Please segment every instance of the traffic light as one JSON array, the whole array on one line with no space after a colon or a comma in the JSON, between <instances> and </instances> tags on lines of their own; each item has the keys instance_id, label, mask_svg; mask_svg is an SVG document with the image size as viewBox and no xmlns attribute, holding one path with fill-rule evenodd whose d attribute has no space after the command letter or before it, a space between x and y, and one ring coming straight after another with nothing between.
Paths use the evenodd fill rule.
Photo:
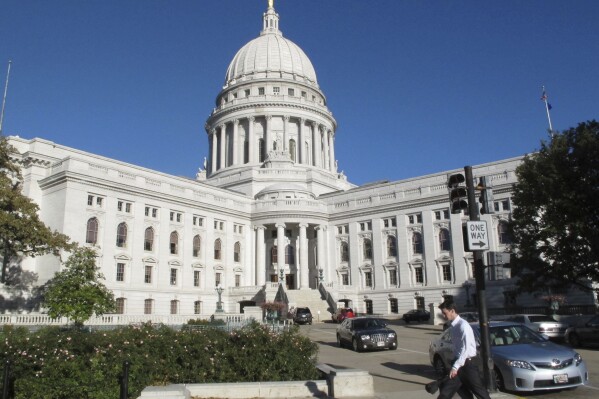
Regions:
<instances>
[{"instance_id":1,"label":"traffic light","mask_svg":"<svg viewBox=\"0 0 599 399\"><path fill-rule=\"evenodd\" d=\"M468 209L467 196L467 190L465 184L464 186L465 179L464 175L460 173L449 176L448 183L451 213L456 214L460 213L464 209Z\"/></svg>"},{"instance_id":2,"label":"traffic light","mask_svg":"<svg viewBox=\"0 0 599 399\"><path fill-rule=\"evenodd\" d=\"M493 191L489 179L485 176L480 178L478 186L476 188L481 191L480 198L479 196L479 201L482 205L480 212L482 214L490 214L494 213L494 204Z\"/></svg>"}]
</instances>

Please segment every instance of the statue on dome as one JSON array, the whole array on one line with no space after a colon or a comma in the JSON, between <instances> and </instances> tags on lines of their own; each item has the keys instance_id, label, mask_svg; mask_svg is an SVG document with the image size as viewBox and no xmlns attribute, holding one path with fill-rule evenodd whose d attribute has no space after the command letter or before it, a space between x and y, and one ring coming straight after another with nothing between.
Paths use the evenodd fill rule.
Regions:
<instances>
[{"instance_id":1,"label":"statue on dome","mask_svg":"<svg viewBox=\"0 0 599 399\"><path fill-rule=\"evenodd\" d=\"M274 0L268 0L268 7L270 8L274 8Z\"/></svg>"},{"instance_id":2,"label":"statue on dome","mask_svg":"<svg viewBox=\"0 0 599 399\"><path fill-rule=\"evenodd\" d=\"M207 159L208 158L204 157L203 164L203 169L206 170L207 166Z\"/></svg>"}]
</instances>

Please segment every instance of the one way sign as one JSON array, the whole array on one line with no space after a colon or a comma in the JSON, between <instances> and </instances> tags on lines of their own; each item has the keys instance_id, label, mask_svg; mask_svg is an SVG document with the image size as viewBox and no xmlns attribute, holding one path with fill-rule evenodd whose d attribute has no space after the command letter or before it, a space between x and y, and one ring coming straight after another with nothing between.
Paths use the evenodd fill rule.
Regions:
<instances>
[{"instance_id":1,"label":"one way sign","mask_svg":"<svg viewBox=\"0 0 599 399\"><path fill-rule=\"evenodd\" d=\"M489 243L487 225L486 221L467 221L466 224L466 234L467 238L468 250L473 251L478 251L489 250Z\"/></svg>"}]
</instances>

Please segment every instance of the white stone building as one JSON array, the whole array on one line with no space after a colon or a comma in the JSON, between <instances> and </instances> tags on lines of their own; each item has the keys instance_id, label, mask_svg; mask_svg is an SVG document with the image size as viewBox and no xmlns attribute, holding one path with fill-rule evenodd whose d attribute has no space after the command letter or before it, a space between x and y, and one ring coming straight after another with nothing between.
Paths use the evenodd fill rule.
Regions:
<instances>
[{"instance_id":1,"label":"white stone building","mask_svg":"<svg viewBox=\"0 0 599 399\"><path fill-rule=\"evenodd\" d=\"M278 15L271 6L264 15L261 34L241 48L230 63L223 88L205 125L211 147L203 169L194 180L173 176L38 139L10 138L10 143L17 148L25 179L24 192L39 204L44 222L82 244L96 247L107 286L114 291L120 313L127 315L209 315L215 312L218 299L215 286L223 287L222 299L225 312L238 314L243 306L274 298L279 277L283 276L290 305L311 304L326 317L336 302L345 302L361 312L394 315L441 300L444 295L452 295L463 305L473 300L472 254L463 250L462 225L466 215L449 213L447 179L455 170L399 181L384 181L357 187L338 171L335 150L337 124L320 89L314 67L302 49L281 34ZM488 176L494 188L496 214L482 216L489 226L491 251L504 251L509 240L505 227L511 212L510 193L519 157L473 167L475 177ZM493 308L515 301L514 283L509 277L509 269L490 267L487 272L489 280L487 304ZM61 268L57 259L48 256L23 261L24 269L37 273L41 284Z\"/></svg>"}]
</instances>

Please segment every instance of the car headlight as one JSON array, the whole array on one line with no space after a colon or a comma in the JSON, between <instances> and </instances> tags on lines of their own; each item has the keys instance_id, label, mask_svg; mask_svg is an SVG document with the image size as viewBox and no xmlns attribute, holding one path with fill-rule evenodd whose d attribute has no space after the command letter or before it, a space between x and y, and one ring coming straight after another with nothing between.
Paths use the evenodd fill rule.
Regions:
<instances>
[{"instance_id":1,"label":"car headlight","mask_svg":"<svg viewBox=\"0 0 599 399\"><path fill-rule=\"evenodd\" d=\"M393 332L388 334L388 338L393 338L397 335Z\"/></svg>"},{"instance_id":2,"label":"car headlight","mask_svg":"<svg viewBox=\"0 0 599 399\"><path fill-rule=\"evenodd\" d=\"M506 364L511 367L526 369L531 370L535 370L533 366L529 363L525 361L519 360L506 360Z\"/></svg>"},{"instance_id":3,"label":"car headlight","mask_svg":"<svg viewBox=\"0 0 599 399\"><path fill-rule=\"evenodd\" d=\"M578 366L582 361L583 360L581 355L579 353L575 353L574 359L576 363L576 366Z\"/></svg>"},{"instance_id":4,"label":"car headlight","mask_svg":"<svg viewBox=\"0 0 599 399\"><path fill-rule=\"evenodd\" d=\"M363 341L368 340L370 340L370 335L362 335L361 338Z\"/></svg>"}]
</instances>

